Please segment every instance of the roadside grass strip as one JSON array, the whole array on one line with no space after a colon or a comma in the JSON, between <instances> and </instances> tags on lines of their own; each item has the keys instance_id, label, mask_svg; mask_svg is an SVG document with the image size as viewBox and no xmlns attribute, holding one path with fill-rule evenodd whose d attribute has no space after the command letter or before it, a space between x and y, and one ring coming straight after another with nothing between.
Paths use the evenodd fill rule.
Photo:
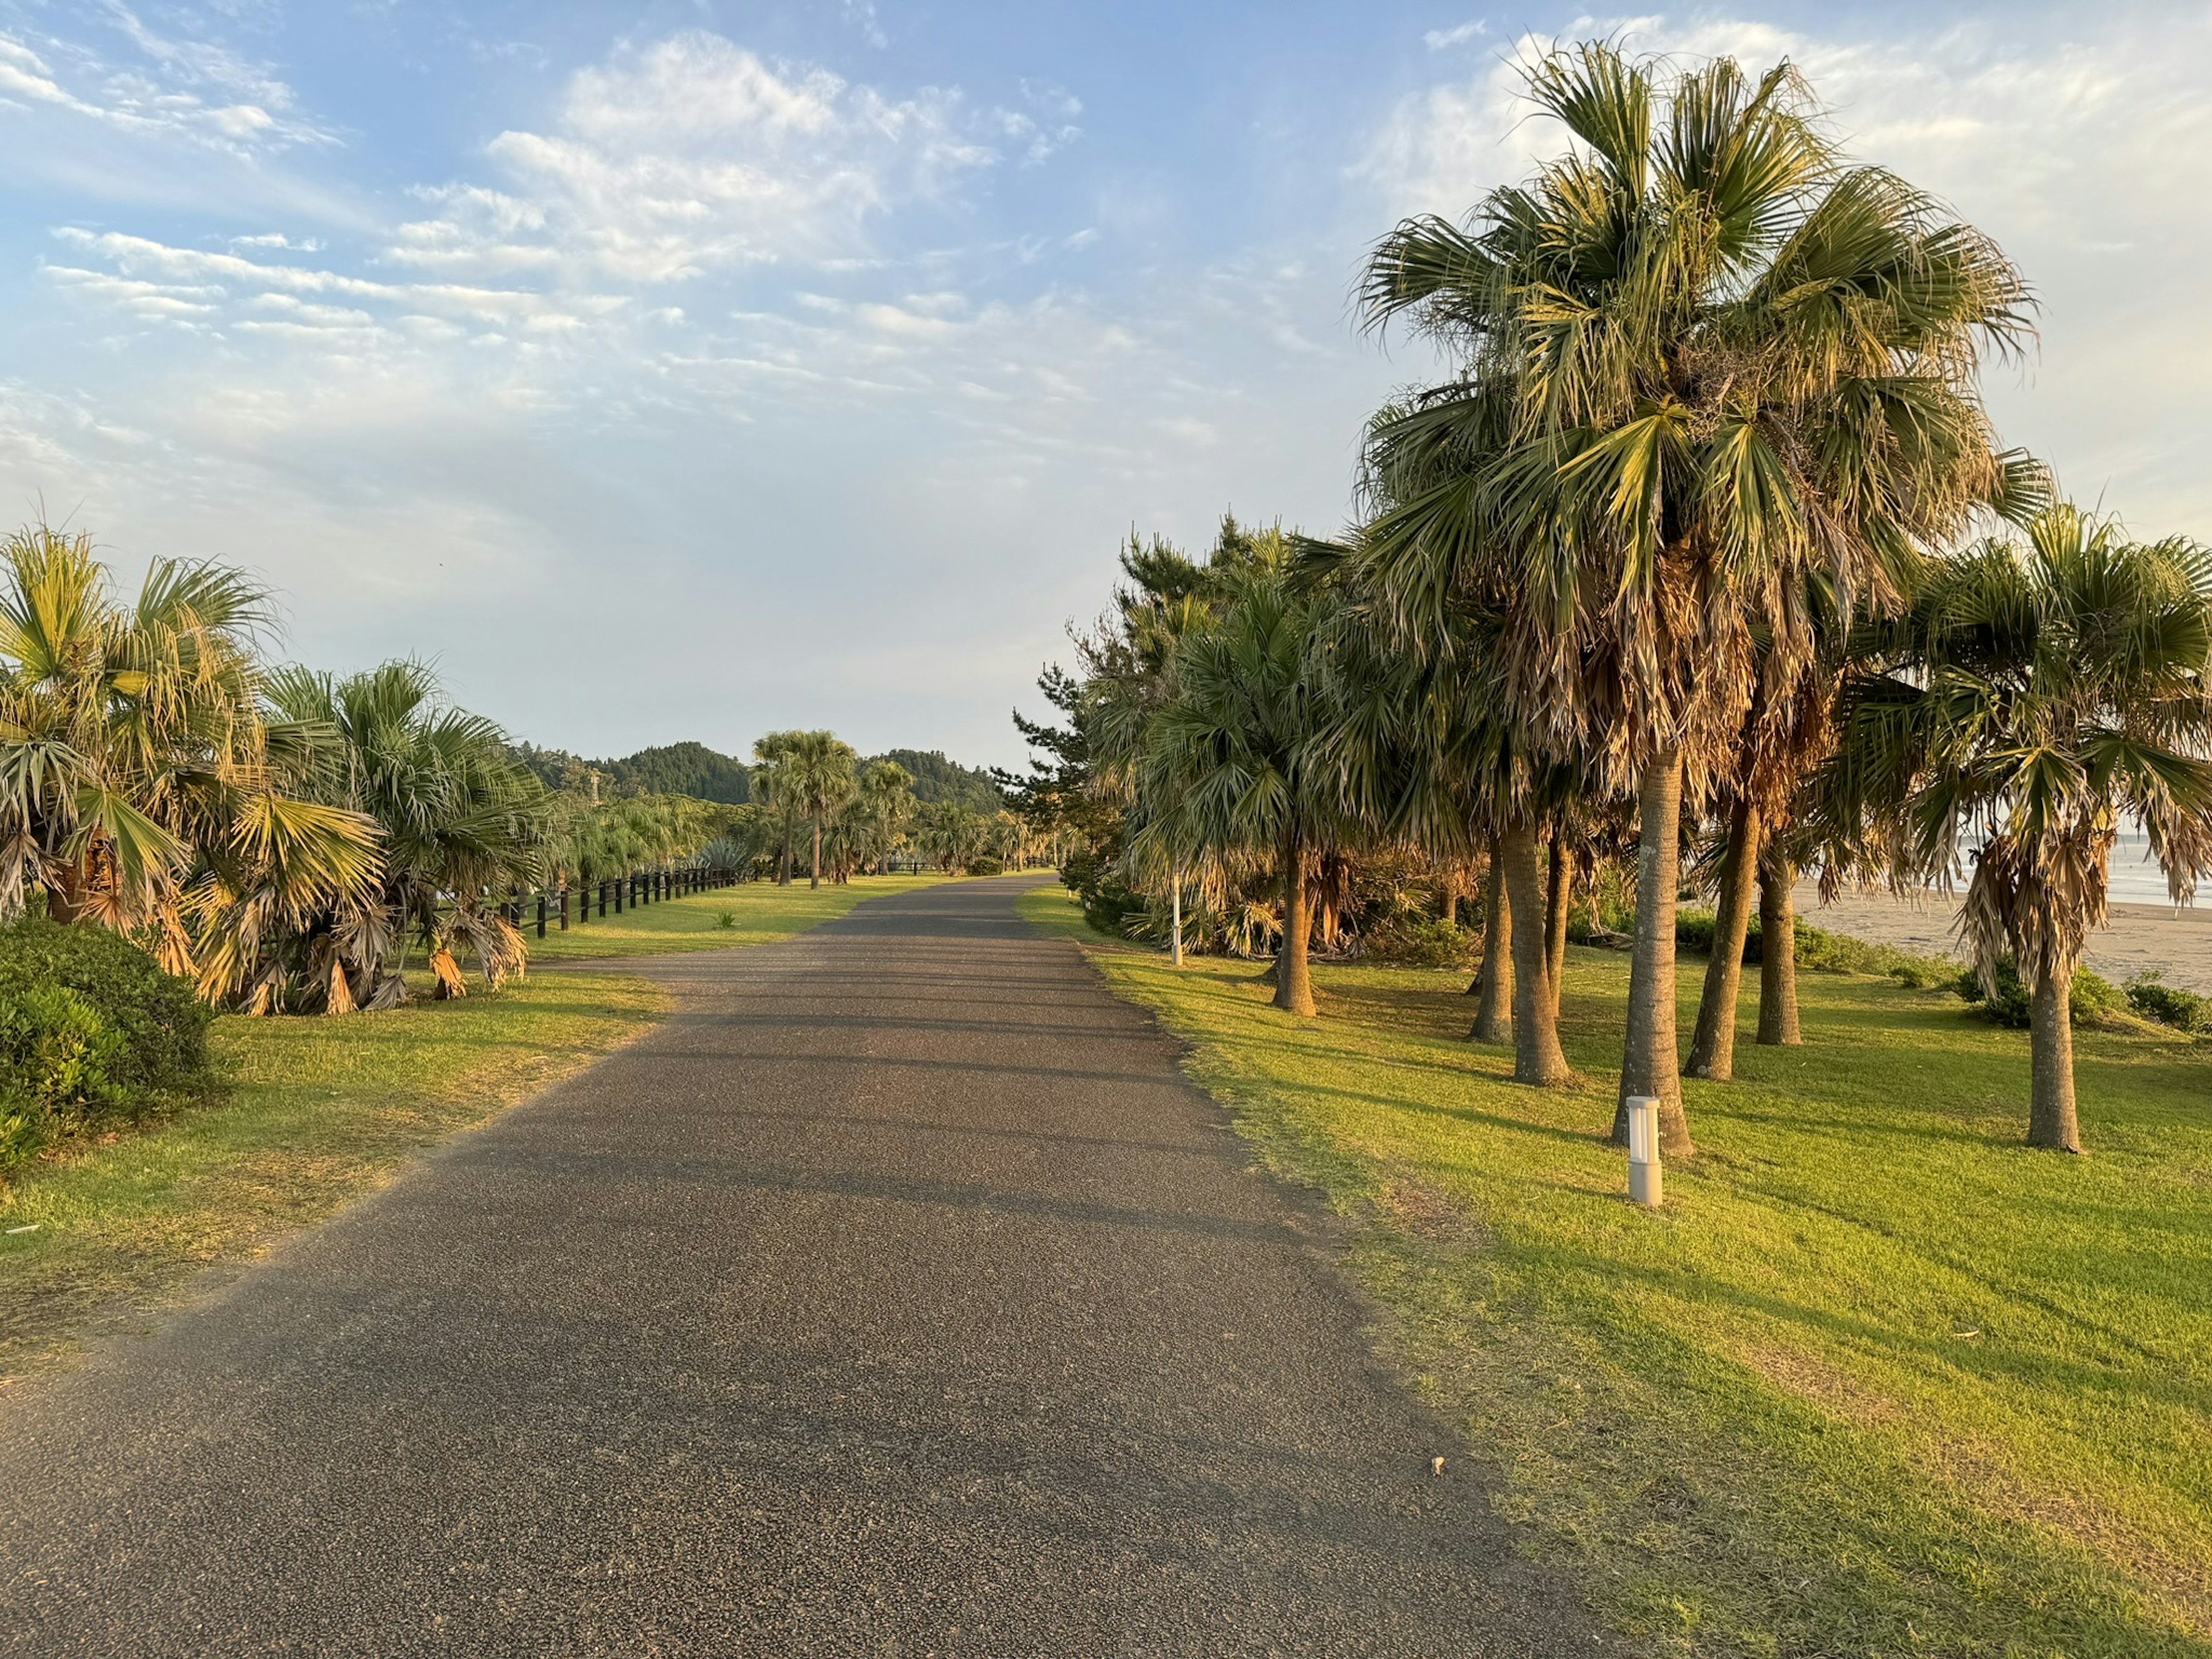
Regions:
<instances>
[{"instance_id":1,"label":"roadside grass strip","mask_svg":"<svg viewBox=\"0 0 2212 1659\"><path fill-rule=\"evenodd\" d=\"M819 889L809 888L803 875L787 888L768 882L750 882L613 911L583 922L574 919L565 933L550 924L543 940L534 935L534 912L524 933L533 961L572 961L745 946L779 942L841 917L867 899L918 890L954 878L935 874L855 877L842 886L825 881Z\"/></svg>"},{"instance_id":2,"label":"roadside grass strip","mask_svg":"<svg viewBox=\"0 0 2212 1659\"><path fill-rule=\"evenodd\" d=\"M532 977L494 994L477 988L467 999L336 1018L219 1019L211 1036L216 1065L233 1086L227 1100L137 1132L111 1135L19 1170L0 1188L0 1377L22 1371L106 1316L134 1313L169 1296L203 1266L252 1260L287 1234L391 1181L408 1157L577 1072L652 1029L665 1010L665 994L636 977L566 973Z\"/></svg>"},{"instance_id":3,"label":"roadside grass strip","mask_svg":"<svg viewBox=\"0 0 2212 1659\"><path fill-rule=\"evenodd\" d=\"M1348 1267L1376 1302L1381 1346L1501 1474L1493 1503L1623 1631L1655 1651L1705 1655L2212 1655L2212 1050L2173 1034L2078 1031L2084 1158L2027 1151L2027 1036L1978 1022L1951 995L1841 973L1802 975L1802 1048L1754 1046L1755 988L1744 996L1735 1084L1685 1083L1697 1158L1668 1168L1667 1209L1644 1213L1626 1203L1624 1154L1607 1145L1628 979L1625 955L1571 951L1560 1024L1577 1084L1553 1093L1511 1084L1510 1051L1464 1042L1474 1010L1461 973L1320 965L1321 1018L1301 1023L1270 1007L1259 963L1200 959L1178 974L1160 954L1101 939L1058 887L1024 895L1022 912L1042 928L1082 940L1110 986L1188 1042L1186 1072L1224 1103L1261 1163L1316 1189L1356 1224ZM1684 1051L1702 975L1680 975Z\"/></svg>"}]
</instances>

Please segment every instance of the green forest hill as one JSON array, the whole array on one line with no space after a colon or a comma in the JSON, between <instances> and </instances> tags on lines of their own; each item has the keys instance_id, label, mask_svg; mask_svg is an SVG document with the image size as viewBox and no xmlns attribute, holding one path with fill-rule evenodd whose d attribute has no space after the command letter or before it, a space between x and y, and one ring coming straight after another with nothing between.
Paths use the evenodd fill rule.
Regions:
<instances>
[{"instance_id":1,"label":"green forest hill","mask_svg":"<svg viewBox=\"0 0 2212 1659\"><path fill-rule=\"evenodd\" d=\"M587 760L566 750L518 743L513 751L549 788L589 791L593 773L600 776L601 787L617 794L672 794L727 804L742 804L750 799L750 769L745 763L695 741L648 747L621 759ZM995 813L1006 804L988 772L959 765L939 750L892 749L868 760L894 762L909 775L914 798L922 805L952 803L984 814Z\"/></svg>"}]
</instances>

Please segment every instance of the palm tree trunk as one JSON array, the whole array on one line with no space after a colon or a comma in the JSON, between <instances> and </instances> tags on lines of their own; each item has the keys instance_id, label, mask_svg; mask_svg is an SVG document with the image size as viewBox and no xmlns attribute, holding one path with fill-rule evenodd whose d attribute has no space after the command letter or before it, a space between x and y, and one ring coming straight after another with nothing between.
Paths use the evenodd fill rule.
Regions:
<instances>
[{"instance_id":1,"label":"palm tree trunk","mask_svg":"<svg viewBox=\"0 0 2212 1659\"><path fill-rule=\"evenodd\" d=\"M2070 1022L2070 973L2056 973L2046 967L2039 973L2031 997L2032 1091L2028 1144L2033 1146L2078 1153L2081 1151L2077 1121Z\"/></svg>"},{"instance_id":2,"label":"palm tree trunk","mask_svg":"<svg viewBox=\"0 0 2212 1659\"><path fill-rule=\"evenodd\" d=\"M1748 799L1739 799L1732 818L1729 840L1722 866L1711 953L1702 992L1698 1020L1686 1071L1690 1076L1717 1080L1730 1080L1746 941L1759 863L1760 815Z\"/></svg>"},{"instance_id":3,"label":"palm tree trunk","mask_svg":"<svg viewBox=\"0 0 2212 1659\"><path fill-rule=\"evenodd\" d=\"M811 889L819 889L821 872L821 824L818 814L811 820Z\"/></svg>"},{"instance_id":4,"label":"palm tree trunk","mask_svg":"<svg viewBox=\"0 0 2212 1659\"><path fill-rule=\"evenodd\" d=\"M1685 1158L1693 1153L1680 1091L1675 985L1675 910L1680 873L1679 840L1682 763L1680 747L1668 746L1644 769L1640 787L1637 931L1632 962L1627 1028L1613 1139L1620 1146L1628 1143L1627 1100L1639 1095L1658 1101L1662 1151L1668 1157Z\"/></svg>"},{"instance_id":5,"label":"palm tree trunk","mask_svg":"<svg viewBox=\"0 0 2212 1659\"><path fill-rule=\"evenodd\" d=\"M1510 1039L1515 982L1511 953L1512 902L1504 878L1504 861L1498 838L1492 838L1486 884L1485 934L1481 965L1471 991L1478 997L1478 1010L1470 1035L1471 1041L1498 1043Z\"/></svg>"},{"instance_id":6,"label":"palm tree trunk","mask_svg":"<svg viewBox=\"0 0 2212 1659\"><path fill-rule=\"evenodd\" d=\"M1565 1083L1571 1075L1558 1039L1555 1018L1556 1004L1547 967L1547 943L1543 931L1533 925L1520 928L1512 941L1516 992L1513 1018L1516 1081L1553 1087ZM1510 908L1532 919L1541 911L1537 844L1533 824L1522 820L1508 826L1498 839Z\"/></svg>"},{"instance_id":7,"label":"palm tree trunk","mask_svg":"<svg viewBox=\"0 0 2212 1659\"><path fill-rule=\"evenodd\" d=\"M1793 889L1796 872L1788 856L1771 845L1760 863L1760 909L1762 936L1761 992L1757 1042L1763 1046L1796 1046L1802 1043L1795 975Z\"/></svg>"},{"instance_id":8,"label":"palm tree trunk","mask_svg":"<svg viewBox=\"0 0 2212 1659\"><path fill-rule=\"evenodd\" d=\"M1573 863L1565 830L1555 827L1551 838L1546 904L1545 953L1552 1018L1556 1024L1563 984L1569 915L1572 892Z\"/></svg>"},{"instance_id":9,"label":"palm tree trunk","mask_svg":"<svg viewBox=\"0 0 2212 1659\"><path fill-rule=\"evenodd\" d=\"M1311 1017L1316 1012L1310 984L1308 950L1311 924L1312 902L1302 839L1294 828L1285 837L1282 854L1285 884L1285 908L1283 942L1277 963L1275 1006L1296 1015Z\"/></svg>"},{"instance_id":10,"label":"palm tree trunk","mask_svg":"<svg viewBox=\"0 0 2212 1659\"><path fill-rule=\"evenodd\" d=\"M778 885L790 886L793 878L793 835L795 825L793 815L787 812L784 818L781 849L779 867Z\"/></svg>"},{"instance_id":11,"label":"palm tree trunk","mask_svg":"<svg viewBox=\"0 0 2212 1659\"><path fill-rule=\"evenodd\" d=\"M1442 919L1449 925L1456 925L1459 896L1455 884L1446 887L1442 902Z\"/></svg>"},{"instance_id":12,"label":"palm tree trunk","mask_svg":"<svg viewBox=\"0 0 2212 1659\"><path fill-rule=\"evenodd\" d=\"M43 881L48 919L59 923L74 923L82 916L91 883L86 866L89 860L54 869Z\"/></svg>"}]
</instances>

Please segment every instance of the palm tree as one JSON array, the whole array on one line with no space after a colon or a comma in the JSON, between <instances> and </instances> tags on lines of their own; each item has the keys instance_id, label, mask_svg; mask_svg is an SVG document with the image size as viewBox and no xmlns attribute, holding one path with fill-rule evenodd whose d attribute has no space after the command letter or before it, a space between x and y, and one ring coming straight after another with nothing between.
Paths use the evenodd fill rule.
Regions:
<instances>
[{"instance_id":1,"label":"palm tree","mask_svg":"<svg viewBox=\"0 0 2212 1659\"><path fill-rule=\"evenodd\" d=\"M2132 543L2117 521L2057 504L2029 520L2025 543L1992 538L1936 574L1906 617L1886 633L1887 661L1858 677L1846 690L1843 739L1828 781L1844 817L1894 867L1948 889L1972 858L1959 928L1987 988L2008 961L2031 991L2032 1085L2028 1144L2073 1152L2081 1150L2072 1061L2070 994L2087 934L2105 921L2111 846L2123 821L2139 820L2179 903L2212 868L2212 555L2186 542Z\"/></svg>"},{"instance_id":2,"label":"palm tree","mask_svg":"<svg viewBox=\"0 0 2212 1659\"><path fill-rule=\"evenodd\" d=\"M2025 343L2027 294L1993 244L1887 171L1846 167L1820 127L1808 88L1786 63L1753 82L1729 58L1676 73L1595 43L1547 55L1528 69L1529 95L1577 140L1577 149L1480 203L1463 229L1431 216L1402 222L1371 255L1362 299L1374 326L1407 317L1455 355L1455 378L1382 416L1370 431L1369 471L1388 486L1364 539L1409 617L1430 615L1438 596L1470 586L1511 617L1502 666L1516 711L1538 744L1587 753L1605 781L1634 787L1640 817L1638 926L1616 1136L1631 1094L1659 1098L1664 1146L1678 1156L1691 1151L1675 1042L1674 914L1686 756L1704 773L1726 757L1749 697L1756 621L1784 670L1807 658L1814 641L1800 600L1815 575L1834 586L1844 611L1895 604L1902 565L1960 532L1973 506L1997 494L2002 471L1976 388L1978 350Z\"/></svg>"},{"instance_id":3,"label":"palm tree","mask_svg":"<svg viewBox=\"0 0 2212 1659\"><path fill-rule=\"evenodd\" d=\"M1546 835L1559 848L1576 783L1573 769L1528 753L1494 677L1480 666L1495 660L1495 617L1455 610L1434 634L1398 629L1364 591L1346 581L1324 619L1314 656L1328 713L1315 750L1334 766L1347 819L1408 840L1435 855L1488 843L1491 868L1481 1005L1471 1037L1498 1042L1509 1035L1502 1006L1510 1002L1516 1080L1549 1086L1564 1085L1571 1076L1557 1034L1559 964L1553 957L1538 846ZM1565 902L1565 878L1554 865L1551 896ZM1358 553L1345 549L1346 565L1357 570ZM1565 915L1556 918L1563 957Z\"/></svg>"},{"instance_id":4,"label":"palm tree","mask_svg":"<svg viewBox=\"0 0 2212 1659\"><path fill-rule=\"evenodd\" d=\"M455 948L472 950L487 981L495 985L523 969L527 955L520 935L500 913L508 893L537 880L546 823L543 785L509 750L504 732L491 721L443 704L434 675L418 663L396 662L344 678L294 666L271 675L266 693L272 709L295 726L330 733L315 774L327 804L367 817L379 827L382 863L373 889L313 910L278 914L216 873L195 890L204 936L203 990L252 1013L388 1008L408 994L399 966L410 940L422 945L441 998L465 993Z\"/></svg>"},{"instance_id":5,"label":"palm tree","mask_svg":"<svg viewBox=\"0 0 2212 1659\"><path fill-rule=\"evenodd\" d=\"M836 826L835 860L841 881L855 870L866 871L888 858L902 841L916 809L910 774L894 762L878 761L869 763L860 772L853 802Z\"/></svg>"},{"instance_id":6,"label":"palm tree","mask_svg":"<svg viewBox=\"0 0 2212 1659\"><path fill-rule=\"evenodd\" d=\"M1276 1006L1308 1018L1315 1012L1308 957L1312 923L1310 862L1328 842L1335 823L1334 782L1315 750L1326 713L1307 653L1321 600L1290 573L1279 535L1255 560L1215 575L1213 613L1191 622L1175 641L1163 699L1146 722L1137 778L1147 821L1133 844L1133 854L1159 862L1200 853L1225 859L1272 852L1284 895L1282 945L1274 971Z\"/></svg>"},{"instance_id":7,"label":"palm tree","mask_svg":"<svg viewBox=\"0 0 2212 1659\"><path fill-rule=\"evenodd\" d=\"M50 916L154 935L161 961L173 973L196 971L187 903L193 879L217 871L234 889L280 912L298 912L359 895L377 872L376 826L360 816L297 793L313 767L319 732L268 719L255 638L268 619L266 594L237 571L155 560L131 605L117 604L88 539L39 526L11 535L0 549L0 918L21 913L30 886L43 887Z\"/></svg>"},{"instance_id":8,"label":"palm tree","mask_svg":"<svg viewBox=\"0 0 2212 1659\"><path fill-rule=\"evenodd\" d=\"M790 805L810 819L811 841L811 887L819 888L823 833L854 796L858 757L856 751L828 732L814 731L781 734L788 740L781 757L777 790L790 792Z\"/></svg>"},{"instance_id":9,"label":"palm tree","mask_svg":"<svg viewBox=\"0 0 2212 1659\"><path fill-rule=\"evenodd\" d=\"M749 789L753 798L769 806L778 816L781 831L778 863L777 884L786 886L792 883L793 841L797 819L803 811L803 792L799 786L797 771L790 763L793 748L804 734L795 732L781 732L765 734L753 744L753 766L749 776Z\"/></svg>"}]
</instances>

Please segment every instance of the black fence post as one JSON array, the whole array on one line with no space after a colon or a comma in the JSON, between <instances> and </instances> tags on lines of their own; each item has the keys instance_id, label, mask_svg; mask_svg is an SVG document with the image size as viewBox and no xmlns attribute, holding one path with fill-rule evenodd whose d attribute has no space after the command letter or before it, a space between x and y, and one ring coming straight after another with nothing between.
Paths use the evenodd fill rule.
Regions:
<instances>
[{"instance_id":1,"label":"black fence post","mask_svg":"<svg viewBox=\"0 0 2212 1659\"><path fill-rule=\"evenodd\" d=\"M538 896L536 903L536 936L541 939L546 938L547 929L548 905L546 898L542 890Z\"/></svg>"},{"instance_id":2,"label":"black fence post","mask_svg":"<svg viewBox=\"0 0 2212 1659\"><path fill-rule=\"evenodd\" d=\"M570 896L568 888L565 883L560 890L559 921L559 931L568 931L569 925Z\"/></svg>"},{"instance_id":3,"label":"black fence post","mask_svg":"<svg viewBox=\"0 0 2212 1659\"><path fill-rule=\"evenodd\" d=\"M614 886L615 911L617 917L623 913L624 904L623 878L617 878Z\"/></svg>"}]
</instances>

